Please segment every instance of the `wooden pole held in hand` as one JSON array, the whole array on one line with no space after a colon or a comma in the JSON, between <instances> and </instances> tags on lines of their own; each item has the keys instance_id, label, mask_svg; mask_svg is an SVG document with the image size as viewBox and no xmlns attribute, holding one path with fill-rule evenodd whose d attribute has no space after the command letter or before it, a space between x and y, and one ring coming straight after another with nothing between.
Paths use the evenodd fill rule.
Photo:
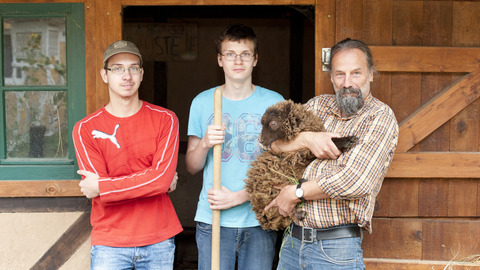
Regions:
<instances>
[{"instance_id":1,"label":"wooden pole held in hand","mask_svg":"<svg viewBox=\"0 0 480 270\"><path fill-rule=\"evenodd\" d=\"M211 270L220 270L220 210L212 210L212 229ZM221 189L221 144L218 144L213 147L213 189ZM219 88L217 88L214 93L214 125L222 125L222 90Z\"/></svg>"}]
</instances>

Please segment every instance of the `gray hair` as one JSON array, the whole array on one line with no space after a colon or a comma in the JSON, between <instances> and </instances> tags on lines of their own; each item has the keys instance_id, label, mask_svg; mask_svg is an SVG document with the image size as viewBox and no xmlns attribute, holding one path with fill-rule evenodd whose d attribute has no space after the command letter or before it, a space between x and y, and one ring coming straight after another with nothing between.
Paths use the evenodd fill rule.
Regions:
<instances>
[{"instance_id":1,"label":"gray hair","mask_svg":"<svg viewBox=\"0 0 480 270\"><path fill-rule=\"evenodd\" d=\"M329 71L331 72L332 70L332 60L337 53L344 50L351 49L359 49L364 52L368 65L368 69L373 72L376 73L371 52L367 44L359 40L352 39L348 38L347 38L343 40L334 45L331 49L330 58L330 62L328 66Z\"/></svg>"}]
</instances>

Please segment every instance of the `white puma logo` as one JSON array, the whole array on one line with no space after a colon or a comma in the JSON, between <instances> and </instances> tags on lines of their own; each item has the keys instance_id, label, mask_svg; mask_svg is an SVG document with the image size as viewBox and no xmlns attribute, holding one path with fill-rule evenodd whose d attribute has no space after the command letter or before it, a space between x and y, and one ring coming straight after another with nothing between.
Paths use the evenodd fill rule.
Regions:
<instances>
[{"instance_id":1,"label":"white puma logo","mask_svg":"<svg viewBox=\"0 0 480 270\"><path fill-rule=\"evenodd\" d=\"M94 139L99 138L104 139L108 139L118 148L120 148L120 146L115 136L118 128L120 127L120 124L117 124L115 127L114 133L112 134L111 135L101 131L95 130L92 131L92 134Z\"/></svg>"}]
</instances>

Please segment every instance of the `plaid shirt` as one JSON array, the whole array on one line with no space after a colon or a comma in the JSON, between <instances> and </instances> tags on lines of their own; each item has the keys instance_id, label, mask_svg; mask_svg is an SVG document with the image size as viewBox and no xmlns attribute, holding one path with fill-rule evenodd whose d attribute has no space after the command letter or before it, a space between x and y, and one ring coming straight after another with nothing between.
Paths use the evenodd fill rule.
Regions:
<instances>
[{"instance_id":1,"label":"plaid shirt","mask_svg":"<svg viewBox=\"0 0 480 270\"><path fill-rule=\"evenodd\" d=\"M307 217L302 221L297 223L301 226L317 228L326 228L339 225L353 223L365 228L368 232L372 232L371 223L376 197L380 190L383 180L394 154L398 138L398 125L393 112L388 106L369 94L366 98L364 107L354 115L342 118L334 95L323 95L312 98L305 106L308 110L314 111L323 121L327 132L337 132L343 136L356 135L359 139L353 147L341 155L336 160L328 159L317 159L308 166L303 175L305 179L317 181L318 186L331 198L305 202L303 208L307 213Z\"/></svg>"}]
</instances>

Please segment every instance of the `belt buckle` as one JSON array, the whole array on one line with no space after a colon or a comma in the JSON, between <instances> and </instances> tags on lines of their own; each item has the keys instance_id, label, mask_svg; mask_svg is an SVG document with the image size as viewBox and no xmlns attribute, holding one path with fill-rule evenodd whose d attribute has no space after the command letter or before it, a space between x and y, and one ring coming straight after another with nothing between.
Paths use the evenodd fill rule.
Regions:
<instances>
[{"instance_id":1,"label":"belt buckle","mask_svg":"<svg viewBox=\"0 0 480 270\"><path fill-rule=\"evenodd\" d=\"M302 242L309 243L313 243L314 237L315 237L314 234L315 230L312 228L306 227L302 227Z\"/></svg>"}]
</instances>

